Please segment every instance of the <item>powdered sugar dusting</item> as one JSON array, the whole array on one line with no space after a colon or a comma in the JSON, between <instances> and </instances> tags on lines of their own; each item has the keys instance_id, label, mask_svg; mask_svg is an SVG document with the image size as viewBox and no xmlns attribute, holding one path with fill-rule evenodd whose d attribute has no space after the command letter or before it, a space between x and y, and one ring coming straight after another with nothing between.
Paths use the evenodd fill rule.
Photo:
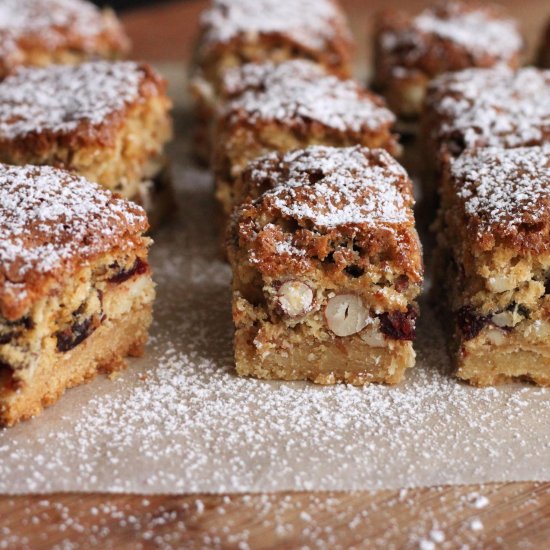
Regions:
<instances>
[{"instance_id":1,"label":"powdered sugar dusting","mask_svg":"<svg viewBox=\"0 0 550 550\"><path fill-rule=\"evenodd\" d=\"M363 89L353 80L342 80L332 75L324 74L322 69L314 63L302 60L287 61L275 67L271 64L246 66L243 70L230 76L229 86L236 90L235 80L241 80L243 92L227 104L224 112L231 117L245 116L252 123L259 121L283 121L288 123L303 124L307 121L313 121L342 132L351 131L377 130L392 125L396 118L384 105L381 99Z\"/></svg>"},{"instance_id":2,"label":"powdered sugar dusting","mask_svg":"<svg viewBox=\"0 0 550 550\"><path fill-rule=\"evenodd\" d=\"M227 42L241 35L247 37L262 34L266 35L280 33L289 37L298 44L310 49L325 49L337 31L349 37L342 13L333 0L301 0L299 5L293 0L214 0L213 7L202 14L201 23L206 30L205 39L206 43L214 44Z\"/></svg>"},{"instance_id":3,"label":"powdered sugar dusting","mask_svg":"<svg viewBox=\"0 0 550 550\"><path fill-rule=\"evenodd\" d=\"M241 66L228 68L224 73L222 79L222 93L229 97L240 95L245 91L249 89L257 90L266 89L277 83L282 79L288 81L292 79L305 80L320 79L326 77L329 73L322 65L306 60L289 60L282 63L275 63L268 61L261 63L247 63Z\"/></svg>"},{"instance_id":4,"label":"powdered sugar dusting","mask_svg":"<svg viewBox=\"0 0 550 550\"><path fill-rule=\"evenodd\" d=\"M495 146L514 147L539 144L550 137L550 71L543 71L532 68L525 68L515 72L503 68L498 69L471 69L441 76L432 83L430 94L430 106L442 120L440 127L434 130L436 137L442 138L459 135L463 139L465 147L478 146Z\"/></svg>"},{"instance_id":5,"label":"powdered sugar dusting","mask_svg":"<svg viewBox=\"0 0 550 550\"><path fill-rule=\"evenodd\" d=\"M181 197L185 197L185 214L157 234L151 257L159 290L152 344L147 357L137 362L115 382L101 379L72 391L39 419L0 433L0 489L1 493L67 491L165 493L373 489L442 484L550 478L547 456L550 439L547 422L550 411L549 391L520 385L483 389L466 387L450 377L444 337L428 305L424 303L417 344L418 364L399 387L321 387L305 383L280 383L236 378L233 368L230 308L229 268L218 260L217 231L211 222L214 211L209 177L193 171L177 171Z\"/></svg>"},{"instance_id":6,"label":"powdered sugar dusting","mask_svg":"<svg viewBox=\"0 0 550 550\"><path fill-rule=\"evenodd\" d=\"M504 61L518 54L523 46L523 41L516 22L511 19L497 15L491 8L481 6L477 7L468 7L464 2L442 2L437 7L430 7L412 19L408 28L385 32L382 37L382 44L385 49L391 51L398 51L404 48L411 48L409 56L422 55L426 49L430 47L430 41L425 39L425 35L435 36L461 47L472 54L474 58L489 55Z\"/></svg>"},{"instance_id":7,"label":"powdered sugar dusting","mask_svg":"<svg viewBox=\"0 0 550 550\"><path fill-rule=\"evenodd\" d=\"M480 231L491 231L495 224L511 227L526 223L535 223L548 215L548 209L550 205L550 145L542 147L507 149L488 148L469 151L465 153L454 162L451 172L456 180L458 196L464 200L466 214L474 217L480 222Z\"/></svg>"},{"instance_id":8,"label":"powdered sugar dusting","mask_svg":"<svg viewBox=\"0 0 550 550\"><path fill-rule=\"evenodd\" d=\"M9 139L46 131L67 133L73 131L81 124L100 125L112 114L120 111L139 97L139 87L144 75L138 63L131 62L112 62L99 61L86 63L76 67L66 66L56 66L38 69L21 69L14 75L9 77L0 84L0 138Z\"/></svg>"},{"instance_id":9,"label":"powdered sugar dusting","mask_svg":"<svg viewBox=\"0 0 550 550\"><path fill-rule=\"evenodd\" d=\"M43 274L51 272L77 257L84 261L91 256L108 250L113 247L112 239L123 236L130 226L137 226L136 232L146 225L145 214L142 209L121 199L80 177L49 167L10 167L0 164L0 231L2 235L0 242L0 289L18 295L25 292L25 277L31 272Z\"/></svg>"},{"instance_id":10,"label":"powdered sugar dusting","mask_svg":"<svg viewBox=\"0 0 550 550\"><path fill-rule=\"evenodd\" d=\"M53 49L66 46L67 39L65 33L69 32L80 37L84 48L92 46L92 38L107 29L107 22L103 17L100 10L90 2L82 0L1 0L0 5L0 56L7 58L18 56L19 40L33 36L37 38L49 48Z\"/></svg>"},{"instance_id":11,"label":"powdered sugar dusting","mask_svg":"<svg viewBox=\"0 0 550 550\"><path fill-rule=\"evenodd\" d=\"M412 221L412 197L402 191L403 181L407 179L406 171L385 151L372 152L361 147L339 148L313 146L303 150L294 151L285 155L269 177L281 179L281 186L266 193L266 197L286 216L297 220L308 219L317 227L334 227L346 224L366 224L374 226L392 225ZM315 184L311 185L311 173L315 176ZM261 177L261 173L256 172L253 177Z\"/></svg>"}]
</instances>

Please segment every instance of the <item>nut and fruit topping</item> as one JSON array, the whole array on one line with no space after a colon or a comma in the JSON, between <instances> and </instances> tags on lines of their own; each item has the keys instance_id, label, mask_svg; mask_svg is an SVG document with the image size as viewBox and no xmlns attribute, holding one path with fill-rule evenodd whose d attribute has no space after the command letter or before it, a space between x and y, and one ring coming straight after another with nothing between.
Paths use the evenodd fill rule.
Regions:
<instances>
[{"instance_id":1,"label":"nut and fruit topping","mask_svg":"<svg viewBox=\"0 0 550 550\"><path fill-rule=\"evenodd\" d=\"M314 295L312 289L305 283L293 280L282 284L277 293L277 304L282 313L290 317L298 317L307 313L312 307Z\"/></svg>"},{"instance_id":2,"label":"nut and fruit topping","mask_svg":"<svg viewBox=\"0 0 550 550\"><path fill-rule=\"evenodd\" d=\"M325 315L328 327L336 335L342 337L349 336L359 332L369 324L371 320L368 310L364 306L362 300L359 296L352 294L345 294L335 296L329 299L325 311Z\"/></svg>"}]
</instances>

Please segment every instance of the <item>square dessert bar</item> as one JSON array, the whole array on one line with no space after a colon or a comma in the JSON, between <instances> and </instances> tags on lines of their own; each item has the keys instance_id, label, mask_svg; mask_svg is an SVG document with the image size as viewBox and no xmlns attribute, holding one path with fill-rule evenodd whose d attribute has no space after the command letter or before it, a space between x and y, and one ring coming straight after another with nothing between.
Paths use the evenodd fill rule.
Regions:
<instances>
[{"instance_id":1,"label":"square dessert bar","mask_svg":"<svg viewBox=\"0 0 550 550\"><path fill-rule=\"evenodd\" d=\"M441 190L441 205L438 224L438 283L434 286L439 289L456 319L454 334L455 357L457 377L476 385L484 386L515 379L527 379L541 385L550 385L550 145L537 147L509 149L491 148L468 150L447 167Z\"/></svg>"},{"instance_id":2,"label":"square dessert bar","mask_svg":"<svg viewBox=\"0 0 550 550\"><path fill-rule=\"evenodd\" d=\"M280 61L299 58L309 59L327 67L333 72L348 77L351 73L352 39L344 13L336 0L303 0L298 4L293 0L213 0L211 7L204 12L200 20L200 32L196 53L197 68L209 82L214 82L222 76L225 69L249 62Z\"/></svg>"},{"instance_id":3,"label":"square dessert bar","mask_svg":"<svg viewBox=\"0 0 550 550\"><path fill-rule=\"evenodd\" d=\"M21 69L0 83L0 162L17 165L50 165L70 170L128 198L140 202L144 192L165 168L164 146L171 136L170 101L166 94L166 83L149 65L123 61L95 61L76 66L56 66Z\"/></svg>"},{"instance_id":4,"label":"square dessert bar","mask_svg":"<svg viewBox=\"0 0 550 550\"><path fill-rule=\"evenodd\" d=\"M142 355L151 319L154 289L147 257L150 240L142 234L148 229L147 215L141 208L76 175L50 167L10 167L0 164L0 336L0 425L10 425L38 414L44 407L56 401L66 389L91 379L100 371L109 373L124 368L124 357Z\"/></svg>"},{"instance_id":5,"label":"square dessert bar","mask_svg":"<svg viewBox=\"0 0 550 550\"><path fill-rule=\"evenodd\" d=\"M102 10L85 0L2 0L0 15L0 80L20 66L44 66L52 64L77 64L90 59L98 58L115 59L123 56L129 51L129 41L114 13L110 10Z\"/></svg>"},{"instance_id":6,"label":"square dessert bar","mask_svg":"<svg viewBox=\"0 0 550 550\"><path fill-rule=\"evenodd\" d=\"M377 23L375 34L375 84L386 98L391 108L403 118L416 118L421 112L426 88L430 80L439 74L474 67L491 67L503 64L516 69L520 64L524 43L515 21L511 19L498 7L474 2L453 1L439 1L416 16L393 10L382 12Z\"/></svg>"},{"instance_id":7,"label":"square dessert bar","mask_svg":"<svg viewBox=\"0 0 550 550\"><path fill-rule=\"evenodd\" d=\"M272 153L253 162L249 168L248 188L242 194L250 198L233 213L227 252L233 269L233 317L235 325L235 359L237 374L266 379L309 380L322 384L345 382L357 385L373 382L398 383L406 369L414 365L415 355L412 344L415 335L416 299L420 291L423 271L420 242L414 225L412 185L404 169L385 151L359 147L339 148L314 146L286 153Z\"/></svg>"},{"instance_id":8,"label":"square dessert bar","mask_svg":"<svg viewBox=\"0 0 550 550\"><path fill-rule=\"evenodd\" d=\"M216 182L216 193L225 213L229 214L235 204L233 196L234 182L250 160L271 151L286 151L316 144L335 146L349 146L357 144L374 148L383 148L396 155L400 150L396 138L391 130L396 117L385 107L383 99L364 89L353 80L341 79L328 73L319 65L305 60L295 60L279 64L250 64L226 74L224 88L230 98L220 114L217 125L213 164Z\"/></svg>"},{"instance_id":9,"label":"square dessert bar","mask_svg":"<svg viewBox=\"0 0 550 550\"><path fill-rule=\"evenodd\" d=\"M351 76L352 38L343 12L336 0L305 0L298 3L294 0L214 0L201 17L199 38L196 48L191 89L197 101L197 121L196 152L202 160L210 160L210 137L207 130L209 121L221 104L220 87L225 70L251 62L256 63L270 61L277 63L292 59L307 59L320 64L330 72L347 77Z\"/></svg>"},{"instance_id":10,"label":"square dessert bar","mask_svg":"<svg viewBox=\"0 0 550 550\"><path fill-rule=\"evenodd\" d=\"M549 20L544 32L541 43L540 42L538 61L540 67L550 69L550 20Z\"/></svg>"},{"instance_id":11,"label":"square dessert bar","mask_svg":"<svg viewBox=\"0 0 550 550\"><path fill-rule=\"evenodd\" d=\"M442 165L460 155L465 149L491 146L507 148L540 145L550 140L550 72L533 68L525 68L515 71L500 67L500 69L470 69L440 76L431 83L428 90L422 124L422 131L427 163L432 165L436 172L442 170Z\"/></svg>"}]
</instances>

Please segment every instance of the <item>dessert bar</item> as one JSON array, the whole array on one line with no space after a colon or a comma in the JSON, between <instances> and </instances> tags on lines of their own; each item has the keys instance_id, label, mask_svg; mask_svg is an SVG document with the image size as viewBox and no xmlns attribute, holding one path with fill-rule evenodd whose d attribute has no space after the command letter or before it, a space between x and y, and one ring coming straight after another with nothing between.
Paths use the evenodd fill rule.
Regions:
<instances>
[{"instance_id":1,"label":"dessert bar","mask_svg":"<svg viewBox=\"0 0 550 550\"><path fill-rule=\"evenodd\" d=\"M50 167L16 167L0 165L0 340L0 425L10 425L38 414L42 408L55 402L66 389L89 380L100 371L110 373L124 368L124 357L141 355L146 342L154 297L154 288L147 260L150 239L143 236L149 225L143 209L74 174Z\"/></svg>"},{"instance_id":2,"label":"dessert bar","mask_svg":"<svg viewBox=\"0 0 550 550\"><path fill-rule=\"evenodd\" d=\"M357 144L375 148L383 148L394 154L399 153L400 149L392 129L395 117L385 106L383 99L364 89L353 80L339 78L326 72L320 65L305 60L296 60L278 64L250 64L226 73L224 88L229 98L218 119L213 164L216 182L216 193L225 213L229 214L235 204L233 196L234 182L250 160L271 151L286 151L316 144L335 146L349 146Z\"/></svg>"},{"instance_id":3,"label":"dessert bar","mask_svg":"<svg viewBox=\"0 0 550 550\"><path fill-rule=\"evenodd\" d=\"M458 156L464 149L490 146L507 148L540 145L550 140L550 72L531 68L524 68L517 71L502 69L470 69L440 76L429 85L422 125L422 134L425 145L427 162L433 164L437 172L444 163Z\"/></svg>"},{"instance_id":4,"label":"dessert bar","mask_svg":"<svg viewBox=\"0 0 550 550\"><path fill-rule=\"evenodd\" d=\"M115 15L111 10L102 10L85 0L2 0L0 10L0 80L20 66L44 66L52 64L77 64L87 60L98 58L112 59L124 56L129 51L129 41Z\"/></svg>"},{"instance_id":5,"label":"dessert bar","mask_svg":"<svg viewBox=\"0 0 550 550\"><path fill-rule=\"evenodd\" d=\"M170 101L166 94L166 82L147 64L123 61L96 61L74 66L52 66L44 68L23 68L0 83L0 162L18 165L50 165L71 170L127 198L140 200L153 180L165 169L164 147L171 135Z\"/></svg>"},{"instance_id":6,"label":"dessert bar","mask_svg":"<svg viewBox=\"0 0 550 550\"><path fill-rule=\"evenodd\" d=\"M196 152L202 160L208 161L210 156L210 137L208 133L208 123L221 103L219 87L226 69L252 62L271 61L277 63L292 59L307 59L320 64L330 72L347 77L351 75L352 40L343 11L335 0L304 0L298 4L293 0L214 0L210 8L203 13L200 22L200 31L196 49L191 89L197 101L197 121Z\"/></svg>"},{"instance_id":7,"label":"dessert bar","mask_svg":"<svg viewBox=\"0 0 550 550\"><path fill-rule=\"evenodd\" d=\"M341 148L313 146L305 149L282 153L271 153L254 161L247 171L247 187L242 194L248 198L232 215L227 252L233 269L233 315L235 326L235 358L238 375L268 379L309 380L322 384L345 382L357 385L373 382L398 383L406 369L414 365L415 355L412 344L415 334L416 302L422 282L421 246L414 226L412 185L404 169L385 151L359 147Z\"/></svg>"},{"instance_id":8,"label":"dessert bar","mask_svg":"<svg viewBox=\"0 0 550 550\"><path fill-rule=\"evenodd\" d=\"M304 0L298 5L292 0L214 0L211 7L202 14L196 54L197 65L209 82L216 82L226 68L241 65L247 62L278 61L300 58L313 60L344 76L350 75L352 40L345 16L336 0Z\"/></svg>"},{"instance_id":9,"label":"dessert bar","mask_svg":"<svg viewBox=\"0 0 550 550\"><path fill-rule=\"evenodd\" d=\"M520 65L524 42L515 21L511 19L499 8L492 5L454 1L439 1L415 16L396 10L385 10L378 19L375 32L375 86L386 98L391 108L401 117L416 118L421 112L426 88L430 80L439 74L474 67L486 68L504 65L515 68Z\"/></svg>"},{"instance_id":10,"label":"dessert bar","mask_svg":"<svg viewBox=\"0 0 550 550\"><path fill-rule=\"evenodd\" d=\"M468 150L446 168L441 189L441 205L438 224L438 280L435 287L455 318L453 340L457 377L482 387L514 379L527 379L541 385L550 385L550 145L510 149L490 148Z\"/></svg>"}]
</instances>

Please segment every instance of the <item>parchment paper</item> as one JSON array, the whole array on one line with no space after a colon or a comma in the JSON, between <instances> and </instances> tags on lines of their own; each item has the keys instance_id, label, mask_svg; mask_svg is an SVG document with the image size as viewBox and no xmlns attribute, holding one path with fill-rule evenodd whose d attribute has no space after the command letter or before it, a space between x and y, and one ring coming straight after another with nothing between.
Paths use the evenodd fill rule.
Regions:
<instances>
[{"instance_id":1,"label":"parchment paper","mask_svg":"<svg viewBox=\"0 0 550 550\"><path fill-rule=\"evenodd\" d=\"M488 389L469 388L451 378L442 331L428 304L423 303L417 344L418 362L399 387L321 387L305 383L276 383L237 378L232 371L229 269L219 258L210 175L191 166L186 153L188 127L178 102L178 139L171 149L179 206L173 221L156 233L152 259L159 290L151 343L146 358L131 361L131 367L115 381L100 378L90 384L69 391L61 401L37 419L0 432L0 493L40 493L68 491L163 493L389 489L403 487L531 480L550 481L550 391L520 384ZM181 80L176 80L175 90L184 89Z\"/></svg>"}]
</instances>

